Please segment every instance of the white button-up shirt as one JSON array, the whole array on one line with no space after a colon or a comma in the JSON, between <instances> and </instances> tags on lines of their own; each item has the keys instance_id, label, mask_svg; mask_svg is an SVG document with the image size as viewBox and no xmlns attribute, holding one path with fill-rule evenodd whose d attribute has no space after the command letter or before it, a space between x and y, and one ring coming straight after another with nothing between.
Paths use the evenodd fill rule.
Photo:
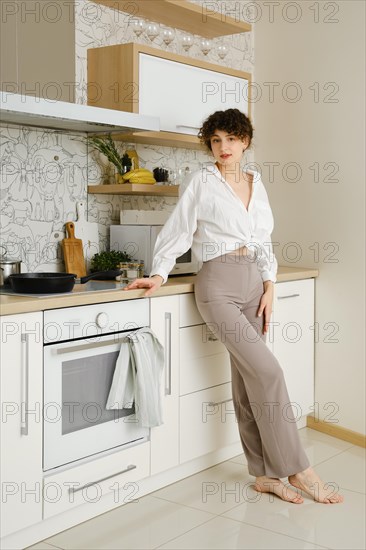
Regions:
<instances>
[{"instance_id":1,"label":"white button-up shirt","mask_svg":"<svg viewBox=\"0 0 366 550\"><path fill-rule=\"evenodd\" d=\"M274 226L274 221L266 190L262 181L260 173L254 170L247 170L253 177L252 195L247 210L240 198L226 181L215 164L211 163L190 175L180 187L180 197L175 207L157 237L153 253L153 261L150 276L157 274L163 277L163 284L167 281L168 275L173 267L177 258L191 248L193 257L201 267L202 263L218 256L232 252L245 245L253 253L263 281L270 280L276 283L278 264L272 248L271 234Z\"/></svg>"}]
</instances>

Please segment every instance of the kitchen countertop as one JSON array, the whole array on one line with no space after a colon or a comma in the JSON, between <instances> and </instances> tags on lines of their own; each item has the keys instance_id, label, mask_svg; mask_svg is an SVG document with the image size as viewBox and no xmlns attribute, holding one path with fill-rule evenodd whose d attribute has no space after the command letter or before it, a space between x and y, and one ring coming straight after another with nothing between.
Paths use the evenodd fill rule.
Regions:
<instances>
[{"instance_id":1,"label":"kitchen countertop","mask_svg":"<svg viewBox=\"0 0 366 550\"><path fill-rule=\"evenodd\" d=\"M25 313L53 309L109 302L132 299L141 298L147 289L142 289L125 291L121 290L97 291L83 294L70 292L61 295L38 298L32 297L4 295L0 296L0 314L5 315ZM167 282L150 297L164 296L177 294L190 293L194 291L194 282L197 275L182 275L178 276L169 277ZM294 280L318 277L319 273L318 269L297 267L285 267L279 266L277 276L277 283Z\"/></svg>"}]
</instances>

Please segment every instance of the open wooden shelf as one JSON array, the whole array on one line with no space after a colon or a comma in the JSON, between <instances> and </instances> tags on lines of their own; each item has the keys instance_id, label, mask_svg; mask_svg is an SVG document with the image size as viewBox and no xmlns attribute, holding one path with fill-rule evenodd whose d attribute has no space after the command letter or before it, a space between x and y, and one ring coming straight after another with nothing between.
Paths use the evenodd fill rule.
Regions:
<instances>
[{"instance_id":1,"label":"open wooden shelf","mask_svg":"<svg viewBox=\"0 0 366 550\"><path fill-rule=\"evenodd\" d=\"M172 196L177 197L179 192L179 185L168 185L146 184L114 184L108 185L88 185L88 193L93 194L109 194L118 195L125 194L158 196L156 195L165 196Z\"/></svg>"},{"instance_id":2,"label":"open wooden shelf","mask_svg":"<svg viewBox=\"0 0 366 550\"><path fill-rule=\"evenodd\" d=\"M153 21L164 24L170 27L181 29L187 32L208 38L212 38L246 32L250 32L252 28L250 24L235 19L226 15L225 11L214 13L208 4L207 11L203 7L184 0L133 0L133 2L126 2L126 0L92 0L96 3L130 14L135 17L141 17Z\"/></svg>"},{"instance_id":3,"label":"open wooden shelf","mask_svg":"<svg viewBox=\"0 0 366 550\"><path fill-rule=\"evenodd\" d=\"M157 145L161 146L183 148L197 150L203 150L203 146L196 136L192 135L162 131L140 131L138 132L114 133L112 138L116 141L129 142L150 145Z\"/></svg>"}]
</instances>

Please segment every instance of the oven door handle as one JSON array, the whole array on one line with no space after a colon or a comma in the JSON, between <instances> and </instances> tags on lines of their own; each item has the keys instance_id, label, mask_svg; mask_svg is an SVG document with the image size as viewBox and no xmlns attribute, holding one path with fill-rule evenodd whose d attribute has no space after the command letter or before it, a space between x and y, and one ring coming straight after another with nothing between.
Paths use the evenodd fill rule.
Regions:
<instances>
[{"instance_id":1,"label":"oven door handle","mask_svg":"<svg viewBox=\"0 0 366 550\"><path fill-rule=\"evenodd\" d=\"M115 335L101 342L97 342L79 343L71 342L69 346L65 346L65 343L57 344L51 344L49 347L58 354L63 354L72 352L77 351L88 350L106 346L115 343L115 344L122 342L116 338L116 335ZM128 335L125 332L124 335Z\"/></svg>"}]
</instances>

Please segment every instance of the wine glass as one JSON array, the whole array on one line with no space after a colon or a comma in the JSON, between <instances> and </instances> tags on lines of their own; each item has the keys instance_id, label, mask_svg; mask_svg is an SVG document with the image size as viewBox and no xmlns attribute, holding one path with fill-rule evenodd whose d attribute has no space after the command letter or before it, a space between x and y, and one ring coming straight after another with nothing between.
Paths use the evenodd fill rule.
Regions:
<instances>
[{"instance_id":1,"label":"wine glass","mask_svg":"<svg viewBox=\"0 0 366 550\"><path fill-rule=\"evenodd\" d=\"M202 39L200 43L200 47L201 51L205 56L210 52L212 48L211 41L206 39Z\"/></svg>"},{"instance_id":2,"label":"wine glass","mask_svg":"<svg viewBox=\"0 0 366 550\"><path fill-rule=\"evenodd\" d=\"M146 33L149 39L152 41L159 35L159 29L157 25L153 24L149 24L146 29Z\"/></svg>"},{"instance_id":3,"label":"wine glass","mask_svg":"<svg viewBox=\"0 0 366 550\"><path fill-rule=\"evenodd\" d=\"M177 174L176 170L169 170L168 185L177 185Z\"/></svg>"},{"instance_id":4,"label":"wine glass","mask_svg":"<svg viewBox=\"0 0 366 550\"><path fill-rule=\"evenodd\" d=\"M136 36L138 37L144 32L146 25L145 21L136 18L132 18L131 20L130 18L129 24L133 31Z\"/></svg>"},{"instance_id":5,"label":"wine glass","mask_svg":"<svg viewBox=\"0 0 366 550\"><path fill-rule=\"evenodd\" d=\"M188 52L192 46L193 44L193 38L192 36L187 34L188 35L183 35L183 37L181 39L181 45L185 52Z\"/></svg>"},{"instance_id":6,"label":"wine glass","mask_svg":"<svg viewBox=\"0 0 366 550\"><path fill-rule=\"evenodd\" d=\"M165 28L164 30L163 28L162 36L163 42L168 46L174 39L174 34L172 30Z\"/></svg>"},{"instance_id":7,"label":"wine glass","mask_svg":"<svg viewBox=\"0 0 366 550\"><path fill-rule=\"evenodd\" d=\"M222 44L218 46L217 51L219 58L223 60L227 55L228 53L228 47L224 44Z\"/></svg>"}]
</instances>

